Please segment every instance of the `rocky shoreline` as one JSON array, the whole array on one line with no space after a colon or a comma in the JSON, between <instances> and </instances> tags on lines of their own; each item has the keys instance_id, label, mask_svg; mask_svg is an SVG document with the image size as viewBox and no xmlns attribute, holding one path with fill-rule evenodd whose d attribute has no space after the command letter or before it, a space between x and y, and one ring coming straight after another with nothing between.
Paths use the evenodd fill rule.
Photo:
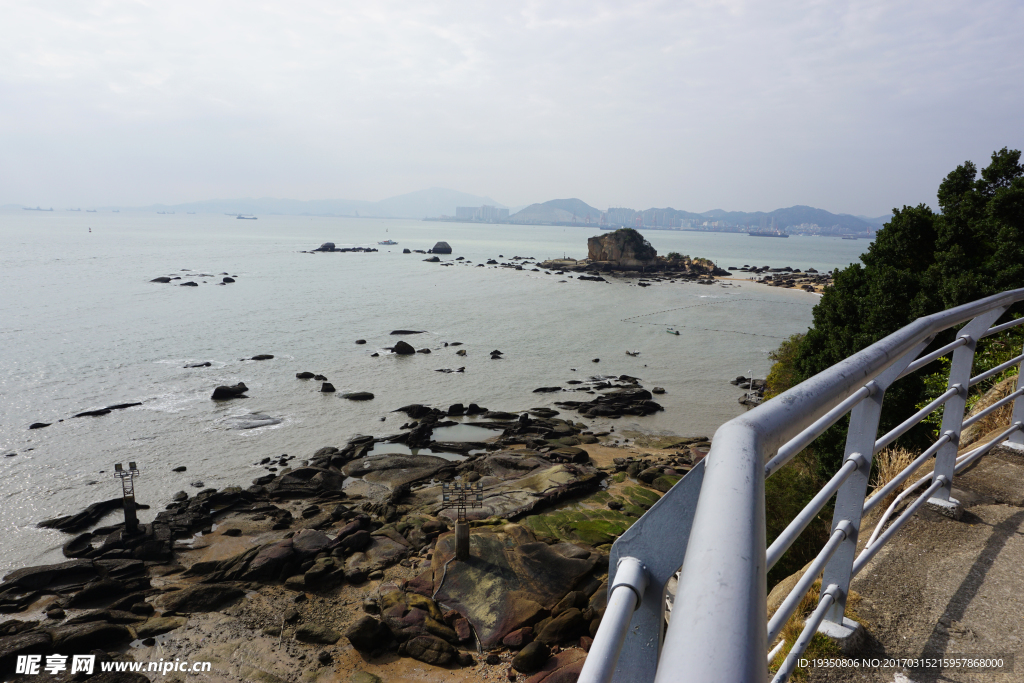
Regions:
<instances>
[{"instance_id":1,"label":"rocky shoreline","mask_svg":"<svg viewBox=\"0 0 1024 683\"><path fill-rule=\"evenodd\" d=\"M119 501L98 502L78 514L41 523L74 534L63 547L67 562L15 570L0 582L0 611L14 617L0 623L0 667L11 666L19 654L96 654L99 659L147 661L178 659L213 662L213 680L332 681L499 679L555 682L575 680L604 612L609 544L708 452L709 440L633 436L593 431L576 418L548 407L513 413L457 404L442 408L414 404L397 409L409 419L396 434L380 437L354 435L338 446L325 446L303 460L287 456L258 462L267 471L248 486L175 493L153 520L131 534L122 523L90 529ZM580 381L572 388L595 394L593 400L555 403L585 419L648 415L662 409L636 378L623 376ZM445 481L480 486L480 506L466 511L472 527L470 560L454 561L453 510L442 507L441 492ZM467 415L493 436L472 442L438 441L433 434ZM142 674L123 674L101 680L147 680Z\"/></svg>"}]
</instances>

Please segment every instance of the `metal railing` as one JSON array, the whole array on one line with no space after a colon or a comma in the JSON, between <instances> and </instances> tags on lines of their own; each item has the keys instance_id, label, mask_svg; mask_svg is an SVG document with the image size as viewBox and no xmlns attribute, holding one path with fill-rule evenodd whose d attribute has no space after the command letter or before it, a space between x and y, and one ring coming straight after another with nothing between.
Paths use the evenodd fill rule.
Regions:
<instances>
[{"instance_id":1,"label":"metal railing","mask_svg":"<svg viewBox=\"0 0 1024 683\"><path fill-rule=\"evenodd\" d=\"M979 414L964 421L968 387L1024 362L1024 354L971 378L975 349L979 339L1024 324L1024 318L992 326L1013 304L1024 299L1021 288L921 318L810 379L719 427L709 454L615 542L611 551L607 608L580 677L580 683L694 681L768 681L769 648L819 575L823 574L819 601L773 680L786 681L817 629L841 637L857 625L843 617L851 581L924 503L954 508L950 495L954 476L1003 441L1024 448L1024 390L1018 390ZM843 466L767 549L766 546L764 482L772 474L848 413L850 417ZM835 495L832 531L825 545L769 621L767 613L767 572ZM921 410L879 439L878 428L886 391L896 381L952 352L947 390ZM938 439L887 485L865 501L873 456L940 407L943 415ZM1012 400L1010 427L985 444L957 458L961 430ZM934 470L901 493L885 513L865 547L856 554L862 516L895 491L932 457ZM919 356L942 331L960 326L954 341L924 356ZM670 621L664 619L666 584L678 572L678 583ZM910 495L917 496L897 518L889 522L892 512Z\"/></svg>"}]
</instances>

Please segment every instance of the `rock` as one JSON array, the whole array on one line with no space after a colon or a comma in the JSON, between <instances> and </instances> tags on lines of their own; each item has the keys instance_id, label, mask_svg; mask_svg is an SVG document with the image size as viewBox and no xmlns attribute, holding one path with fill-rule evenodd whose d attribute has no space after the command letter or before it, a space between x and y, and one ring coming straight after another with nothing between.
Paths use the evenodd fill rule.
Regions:
<instances>
[{"instance_id":1,"label":"rock","mask_svg":"<svg viewBox=\"0 0 1024 683\"><path fill-rule=\"evenodd\" d=\"M259 354L254 356L249 360L258 361L268 360L274 358L274 356L269 354Z\"/></svg>"},{"instance_id":2,"label":"rock","mask_svg":"<svg viewBox=\"0 0 1024 683\"><path fill-rule=\"evenodd\" d=\"M65 557L72 558L82 557L88 554L92 551L92 547L93 533L86 532L77 536L66 543L62 547L62 552Z\"/></svg>"},{"instance_id":3,"label":"rock","mask_svg":"<svg viewBox=\"0 0 1024 683\"><path fill-rule=\"evenodd\" d=\"M81 624L65 625L50 630L53 641L52 647L54 651L65 653L83 653L98 648L114 650L118 645L132 641L132 634L125 626L100 622L90 622Z\"/></svg>"},{"instance_id":4,"label":"rock","mask_svg":"<svg viewBox=\"0 0 1024 683\"><path fill-rule=\"evenodd\" d=\"M399 329L391 331L390 335L407 335L420 334L425 332L421 330Z\"/></svg>"},{"instance_id":5,"label":"rock","mask_svg":"<svg viewBox=\"0 0 1024 683\"><path fill-rule=\"evenodd\" d=\"M351 477L360 477L369 482L383 485L393 490L400 486L417 482L433 477L443 469L454 467L454 462L434 456L397 454L391 453L365 457L348 462L342 469L345 475Z\"/></svg>"},{"instance_id":6,"label":"rock","mask_svg":"<svg viewBox=\"0 0 1024 683\"><path fill-rule=\"evenodd\" d=\"M432 253L437 254L451 254L452 250L451 246L445 241L438 241L431 250Z\"/></svg>"},{"instance_id":7,"label":"rock","mask_svg":"<svg viewBox=\"0 0 1024 683\"><path fill-rule=\"evenodd\" d=\"M560 652L551 658L529 679L529 683L573 683L579 679L586 656L582 650L576 649L568 649Z\"/></svg>"},{"instance_id":8,"label":"rock","mask_svg":"<svg viewBox=\"0 0 1024 683\"><path fill-rule=\"evenodd\" d=\"M417 353L426 354L430 354L431 350L428 348L424 348L416 351Z\"/></svg>"},{"instance_id":9,"label":"rock","mask_svg":"<svg viewBox=\"0 0 1024 683\"><path fill-rule=\"evenodd\" d=\"M186 368L194 368L207 367L211 367L212 363L210 362L203 362L201 363L190 364L183 367Z\"/></svg>"},{"instance_id":10,"label":"rock","mask_svg":"<svg viewBox=\"0 0 1024 683\"><path fill-rule=\"evenodd\" d=\"M369 392L353 392L341 394L342 398L355 401L363 401L370 400L374 399L374 394Z\"/></svg>"},{"instance_id":11,"label":"rock","mask_svg":"<svg viewBox=\"0 0 1024 683\"><path fill-rule=\"evenodd\" d=\"M447 411L447 416L459 416L463 415L465 410L463 404L457 403L450 406Z\"/></svg>"},{"instance_id":12,"label":"rock","mask_svg":"<svg viewBox=\"0 0 1024 683\"><path fill-rule=\"evenodd\" d=\"M111 511L122 507L123 503L122 498L116 498L91 504L77 514L41 521L38 526L42 528L49 528L69 532L78 531L95 523Z\"/></svg>"},{"instance_id":13,"label":"rock","mask_svg":"<svg viewBox=\"0 0 1024 683\"><path fill-rule=\"evenodd\" d=\"M335 643L341 638L341 634L327 627L307 622L299 626L295 632L295 639L301 642L330 645Z\"/></svg>"},{"instance_id":14,"label":"rock","mask_svg":"<svg viewBox=\"0 0 1024 683\"><path fill-rule=\"evenodd\" d=\"M437 666L443 666L452 660L455 656L456 652L453 646L436 636L422 635L410 639L404 645L406 653L413 658L423 662Z\"/></svg>"},{"instance_id":15,"label":"rock","mask_svg":"<svg viewBox=\"0 0 1024 683\"><path fill-rule=\"evenodd\" d=\"M452 626L460 642L464 642L470 640L472 637L472 630L469 621L461 617L454 620Z\"/></svg>"},{"instance_id":16,"label":"rock","mask_svg":"<svg viewBox=\"0 0 1024 683\"><path fill-rule=\"evenodd\" d=\"M133 626L137 639L143 639L157 636L175 629L179 628L185 624L187 620L183 617L168 617L162 616L152 618L141 624Z\"/></svg>"},{"instance_id":17,"label":"rock","mask_svg":"<svg viewBox=\"0 0 1024 683\"><path fill-rule=\"evenodd\" d=\"M591 360L593 361L591 362L597 363L601 362L599 358L595 358Z\"/></svg>"},{"instance_id":18,"label":"rock","mask_svg":"<svg viewBox=\"0 0 1024 683\"><path fill-rule=\"evenodd\" d=\"M588 625L581 612L578 608L570 608L548 622L536 636L536 640L547 645L553 645L574 640L585 634Z\"/></svg>"},{"instance_id":19,"label":"rock","mask_svg":"<svg viewBox=\"0 0 1024 683\"><path fill-rule=\"evenodd\" d=\"M313 376L312 380L324 382L328 381L326 377L320 374L318 374Z\"/></svg>"},{"instance_id":20,"label":"rock","mask_svg":"<svg viewBox=\"0 0 1024 683\"><path fill-rule=\"evenodd\" d=\"M366 344L366 340L364 339L357 339L355 342L355 344L360 345Z\"/></svg>"},{"instance_id":21,"label":"rock","mask_svg":"<svg viewBox=\"0 0 1024 683\"><path fill-rule=\"evenodd\" d=\"M224 418L219 421L231 429L242 430L274 425L282 423L282 419L273 417L262 413L253 412L248 414Z\"/></svg>"},{"instance_id":22,"label":"rock","mask_svg":"<svg viewBox=\"0 0 1024 683\"><path fill-rule=\"evenodd\" d=\"M317 660L320 664L325 665L329 664L334 660L330 652L325 650L321 650L317 656Z\"/></svg>"},{"instance_id":23,"label":"rock","mask_svg":"<svg viewBox=\"0 0 1024 683\"><path fill-rule=\"evenodd\" d=\"M241 535L241 530L237 528L227 528L222 533L223 536L232 537L237 537Z\"/></svg>"},{"instance_id":24,"label":"rock","mask_svg":"<svg viewBox=\"0 0 1024 683\"><path fill-rule=\"evenodd\" d=\"M561 387L540 387L533 390L533 393L550 393L557 392L561 391Z\"/></svg>"},{"instance_id":25,"label":"rock","mask_svg":"<svg viewBox=\"0 0 1024 683\"><path fill-rule=\"evenodd\" d=\"M401 340L396 343L392 349L392 352L401 355L411 355L415 353L415 349L409 344Z\"/></svg>"},{"instance_id":26,"label":"rock","mask_svg":"<svg viewBox=\"0 0 1024 683\"><path fill-rule=\"evenodd\" d=\"M487 664L492 666L496 666L501 664L501 658L496 654L491 653L487 656L486 660L485 660Z\"/></svg>"},{"instance_id":27,"label":"rock","mask_svg":"<svg viewBox=\"0 0 1024 683\"><path fill-rule=\"evenodd\" d=\"M456 351L456 354L460 356L466 356L468 352L464 349L460 349Z\"/></svg>"},{"instance_id":28,"label":"rock","mask_svg":"<svg viewBox=\"0 0 1024 683\"><path fill-rule=\"evenodd\" d=\"M310 372L300 372L295 375L297 379L314 379L314 373Z\"/></svg>"},{"instance_id":29,"label":"rock","mask_svg":"<svg viewBox=\"0 0 1024 683\"><path fill-rule=\"evenodd\" d=\"M335 243L331 242L325 242L318 248L312 251L332 252L336 250Z\"/></svg>"},{"instance_id":30,"label":"rock","mask_svg":"<svg viewBox=\"0 0 1024 683\"><path fill-rule=\"evenodd\" d=\"M187 471L187 467L185 466L177 466L170 471L177 473L178 473Z\"/></svg>"},{"instance_id":31,"label":"rock","mask_svg":"<svg viewBox=\"0 0 1024 683\"><path fill-rule=\"evenodd\" d=\"M533 628L528 626L516 630L505 636L502 640L503 645L511 649L520 649L533 640Z\"/></svg>"},{"instance_id":32,"label":"rock","mask_svg":"<svg viewBox=\"0 0 1024 683\"><path fill-rule=\"evenodd\" d=\"M227 584L195 584L166 595L163 599L163 604L165 611L169 611L187 613L216 611L244 597L244 591L234 586Z\"/></svg>"},{"instance_id":33,"label":"rock","mask_svg":"<svg viewBox=\"0 0 1024 683\"><path fill-rule=\"evenodd\" d=\"M35 422L29 426L29 429L39 429L44 428L51 425L52 423Z\"/></svg>"},{"instance_id":34,"label":"rock","mask_svg":"<svg viewBox=\"0 0 1024 683\"><path fill-rule=\"evenodd\" d=\"M249 390L244 383L239 382L239 383L233 386L217 386L211 397L214 400L225 400L243 397L242 395Z\"/></svg>"},{"instance_id":35,"label":"rock","mask_svg":"<svg viewBox=\"0 0 1024 683\"><path fill-rule=\"evenodd\" d=\"M197 283L193 281L189 281L187 282L182 283L178 286L185 286L198 287Z\"/></svg>"},{"instance_id":36,"label":"rock","mask_svg":"<svg viewBox=\"0 0 1024 683\"><path fill-rule=\"evenodd\" d=\"M358 620L343 634L358 651L372 651L381 647L391 640L391 634L388 628L381 622L370 616L364 616Z\"/></svg>"},{"instance_id":37,"label":"rock","mask_svg":"<svg viewBox=\"0 0 1024 683\"><path fill-rule=\"evenodd\" d=\"M335 387L330 382L324 382L321 387L321 393L332 393L336 391Z\"/></svg>"},{"instance_id":38,"label":"rock","mask_svg":"<svg viewBox=\"0 0 1024 683\"><path fill-rule=\"evenodd\" d=\"M51 650L52 636L46 631L28 631L23 633L17 633L0 637L0 666L3 666L7 677L13 669L18 655L45 654Z\"/></svg>"},{"instance_id":39,"label":"rock","mask_svg":"<svg viewBox=\"0 0 1024 683\"><path fill-rule=\"evenodd\" d=\"M150 281L150 282L161 283L167 283L171 282L171 278L169 277L158 277L151 280Z\"/></svg>"},{"instance_id":40,"label":"rock","mask_svg":"<svg viewBox=\"0 0 1024 683\"><path fill-rule=\"evenodd\" d=\"M234 278L230 277L223 277L222 280L223 283L226 284L234 283L236 281Z\"/></svg>"},{"instance_id":41,"label":"rock","mask_svg":"<svg viewBox=\"0 0 1024 683\"><path fill-rule=\"evenodd\" d=\"M59 620L65 618L65 613L63 609L59 607L53 607L45 612L48 619Z\"/></svg>"},{"instance_id":42,"label":"rock","mask_svg":"<svg viewBox=\"0 0 1024 683\"><path fill-rule=\"evenodd\" d=\"M512 668L521 673L531 673L541 668L550 657L550 651L547 645L538 641L533 641L526 645L513 659L511 664Z\"/></svg>"},{"instance_id":43,"label":"rock","mask_svg":"<svg viewBox=\"0 0 1024 683\"><path fill-rule=\"evenodd\" d=\"M435 263L440 262L440 258L436 256L432 256L422 260L425 262Z\"/></svg>"}]
</instances>

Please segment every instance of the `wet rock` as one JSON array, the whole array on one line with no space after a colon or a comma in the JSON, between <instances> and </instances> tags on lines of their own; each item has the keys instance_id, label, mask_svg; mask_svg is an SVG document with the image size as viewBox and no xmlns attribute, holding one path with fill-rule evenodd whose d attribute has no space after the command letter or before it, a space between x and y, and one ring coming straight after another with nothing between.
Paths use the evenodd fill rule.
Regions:
<instances>
[{"instance_id":1,"label":"wet rock","mask_svg":"<svg viewBox=\"0 0 1024 683\"><path fill-rule=\"evenodd\" d=\"M328 382L324 382L321 387L321 393L332 393L336 391L334 385Z\"/></svg>"},{"instance_id":2,"label":"wet rock","mask_svg":"<svg viewBox=\"0 0 1024 683\"><path fill-rule=\"evenodd\" d=\"M415 353L415 349L411 345L406 342L400 340L393 346L392 351L393 353L401 355L411 355Z\"/></svg>"},{"instance_id":3,"label":"wet rock","mask_svg":"<svg viewBox=\"0 0 1024 683\"><path fill-rule=\"evenodd\" d=\"M440 258L436 256L432 256L422 260L425 262L435 263L440 262Z\"/></svg>"},{"instance_id":4,"label":"wet rock","mask_svg":"<svg viewBox=\"0 0 1024 683\"><path fill-rule=\"evenodd\" d=\"M312 379L316 380L314 381L319 381L324 382L328 381L326 377L324 375L318 374L314 375Z\"/></svg>"},{"instance_id":5,"label":"wet rock","mask_svg":"<svg viewBox=\"0 0 1024 683\"><path fill-rule=\"evenodd\" d=\"M428 348L424 348L416 351L417 353L426 354L430 354L431 350Z\"/></svg>"},{"instance_id":6,"label":"wet rock","mask_svg":"<svg viewBox=\"0 0 1024 683\"><path fill-rule=\"evenodd\" d=\"M227 284L234 283L236 280L234 278L227 276L229 277L223 277L222 279L222 283Z\"/></svg>"},{"instance_id":7,"label":"wet rock","mask_svg":"<svg viewBox=\"0 0 1024 683\"><path fill-rule=\"evenodd\" d=\"M197 283L193 281L189 281L187 282L182 283L178 286L185 286L198 287Z\"/></svg>"},{"instance_id":8,"label":"wet rock","mask_svg":"<svg viewBox=\"0 0 1024 683\"><path fill-rule=\"evenodd\" d=\"M297 379L314 379L314 373L310 372L300 372L295 375Z\"/></svg>"},{"instance_id":9,"label":"wet rock","mask_svg":"<svg viewBox=\"0 0 1024 683\"><path fill-rule=\"evenodd\" d=\"M342 398L355 401L363 401L370 400L374 399L374 394L370 392L352 392L341 394Z\"/></svg>"},{"instance_id":10,"label":"wet rock","mask_svg":"<svg viewBox=\"0 0 1024 683\"><path fill-rule=\"evenodd\" d=\"M82 557L88 554L92 551L92 547L93 533L86 532L77 536L66 543L62 547L62 552L65 557L72 558Z\"/></svg>"},{"instance_id":11,"label":"wet rock","mask_svg":"<svg viewBox=\"0 0 1024 683\"><path fill-rule=\"evenodd\" d=\"M654 394L664 394L666 390L662 387L653 387L652 392Z\"/></svg>"},{"instance_id":12,"label":"wet rock","mask_svg":"<svg viewBox=\"0 0 1024 683\"><path fill-rule=\"evenodd\" d=\"M177 473L178 473L187 471L187 467L185 466L177 466L170 471Z\"/></svg>"},{"instance_id":13,"label":"wet rock","mask_svg":"<svg viewBox=\"0 0 1024 683\"><path fill-rule=\"evenodd\" d=\"M445 241L438 241L431 250L431 253L438 254L451 254L452 250L451 246Z\"/></svg>"},{"instance_id":14,"label":"wet rock","mask_svg":"<svg viewBox=\"0 0 1024 683\"><path fill-rule=\"evenodd\" d=\"M345 465L342 470L347 477L360 477L369 482L383 485L393 490L401 485L410 484L433 477L443 469L456 467L453 462L439 457L423 455L411 455L391 453L371 456L354 460Z\"/></svg>"},{"instance_id":15,"label":"wet rock","mask_svg":"<svg viewBox=\"0 0 1024 683\"><path fill-rule=\"evenodd\" d=\"M399 330L394 330L389 334L394 335L407 335L420 334L425 332L421 330L397 329Z\"/></svg>"},{"instance_id":16,"label":"wet rock","mask_svg":"<svg viewBox=\"0 0 1024 683\"><path fill-rule=\"evenodd\" d=\"M561 391L561 387L554 386L556 387L540 387L533 390L533 393L548 393L559 392Z\"/></svg>"},{"instance_id":17,"label":"wet rock","mask_svg":"<svg viewBox=\"0 0 1024 683\"><path fill-rule=\"evenodd\" d=\"M158 277L151 280L150 281L150 282L161 283L167 283L171 282L171 278L162 276L163 277Z\"/></svg>"},{"instance_id":18,"label":"wet rock","mask_svg":"<svg viewBox=\"0 0 1024 683\"><path fill-rule=\"evenodd\" d=\"M242 395L249 390L244 383L239 382L239 383L233 386L220 386L216 387L211 397L214 400L225 400L243 397Z\"/></svg>"},{"instance_id":19,"label":"wet rock","mask_svg":"<svg viewBox=\"0 0 1024 683\"><path fill-rule=\"evenodd\" d=\"M270 354L259 354L254 356L249 360L258 361L269 360L274 358L274 356Z\"/></svg>"},{"instance_id":20,"label":"wet rock","mask_svg":"<svg viewBox=\"0 0 1024 683\"><path fill-rule=\"evenodd\" d=\"M546 663L550 656L550 651L548 646L541 642L537 641L533 641L526 645L513 659L511 663L512 668L521 673L531 673L538 670Z\"/></svg>"},{"instance_id":21,"label":"wet rock","mask_svg":"<svg viewBox=\"0 0 1024 683\"><path fill-rule=\"evenodd\" d=\"M91 504L82 511L74 515L70 515L42 521L38 526L42 528L47 528L70 532L78 531L95 523L111 511L122 507L123 503L122 498L116 498Z\"/></svg>"},{"instance_id":22,"label":"wet rock","mask_svg":"<svg viewBox=\"0 0 1024 683\"><path fill-rule=\"evenodd\" d=\"M364 339L357 339L355 342L355 344L359 345L366 344L366 340Z\"/></svg>"},{"instance_id":23,"label":"wet rock","mask_svg":"<svg viewBox=\"0 0 1024 683\"><path fill-rule=\"evenodd\" d=\"M51 425L52 423L35 422L30 425L28 429L39 429L44 428Z\"/></svg>"},{"instance_id":24,"label":"wet rock","mask_svg":"<svg viewBox=\"0 0 1024 683\"><path fill-rule=\"evenodd\" d=\"M192 368L209 367L213 366L211 362L204 362L200 363L190 364L183 367L185 368Z\"/></svg>"}]
</instances>

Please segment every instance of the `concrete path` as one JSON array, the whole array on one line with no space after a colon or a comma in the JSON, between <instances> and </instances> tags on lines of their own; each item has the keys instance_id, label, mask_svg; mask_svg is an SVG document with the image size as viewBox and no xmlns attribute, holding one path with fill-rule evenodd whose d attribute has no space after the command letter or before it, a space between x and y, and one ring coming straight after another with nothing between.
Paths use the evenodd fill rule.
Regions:
<instances>
[{"instance_id":1,"label":"concrete path","mask_svg":"<svg viewBox=\"0 0 1024 683\"><path fill-rule=\"evenodd\" d=\"M868 635L855 657L920 657L927 654L1015 657L1012 673L983 672L890 670L884 671L810 669L810 681L831 683L851 681L932 683L938 681L993 683L1024 680L1024 453L1000 447L956 478L952 496L964 503L964 515L958 522L923 508L854 580L851 588L862 596L855 610ZM862 536L870 535L871 528L864 529Z\"/></svg>"}]
</instances>

